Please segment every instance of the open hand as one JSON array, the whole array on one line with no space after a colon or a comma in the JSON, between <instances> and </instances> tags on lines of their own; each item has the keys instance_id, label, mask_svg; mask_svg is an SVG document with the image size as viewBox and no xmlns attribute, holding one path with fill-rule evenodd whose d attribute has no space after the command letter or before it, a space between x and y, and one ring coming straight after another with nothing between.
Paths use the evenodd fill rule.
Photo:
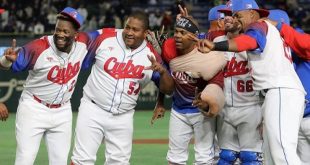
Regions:
<instances>
[{"instance_id":1,"label":"open hand","mask_svg":"<svg viewBox=\"0 0 310 165\"><path fill-rule=\"evenodd\" d=\"M150 60L151 64L151 66L145 67L145 70L151 70L159 72L161 75L165 73L166 69L159 63L158 63L154 57L150 55L148 55L148 59Z\"/></svg>"},{"instance_id":2,"label":"open hand","mask_svg":"<svg viewBox=\"0 0 310 165\"><path fill-rule=\"evenodd\" d=\"M176 20L178 20L182 17L189 17L189 15L186 7L183 8L181 5L178 5L178 7L180 11L180 12L178 15L177 13Z\"/></svg>"}]
</instances>

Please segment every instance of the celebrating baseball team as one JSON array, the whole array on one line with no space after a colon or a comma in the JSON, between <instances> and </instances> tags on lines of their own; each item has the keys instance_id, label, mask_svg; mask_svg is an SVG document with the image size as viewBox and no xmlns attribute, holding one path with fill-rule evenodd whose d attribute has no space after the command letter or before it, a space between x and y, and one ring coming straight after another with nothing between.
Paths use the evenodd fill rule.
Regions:
<instances>
[{"instance_id":1,"label":"celebrating baseball team","mask_svg":"<svg viewBox=\"0 0 310 165\"><path fill-rule=\"evenodd\" d=\"M6 49L0 60L0 68L16 72L29 71L18 105L15 126L17 147L16 152L15 165L33 165L40 146L41 138L45 139L50 165L66 165L70 156L72 165L95 165L97 152L101 144L105 145L105 165L129 165L132 149L134 112L140 92L151 80L155 83L160 93L152 116L152 122L163 117L165 112L163 106L164 94L172 96L172 105L169 126L169 146L166 157L168 165L187 165L189 144L194 137L195 165L236 165L310 165L310 95L306 94L310 92L310 35L291 27L289 18L286 12L278 9L270 10L261 9L254 0L230 0L225 4L213 7L209 12L208 17L210 27L207 34L202 36L197 21L190 14L185 6L179 6L179 13L176 18L173 35L167 38L155 35L149 28L149 17L141 10L134 11L128 16L123 29L107 28L86 32L79 31L85 19L75 8L65 7L57 16L54 34L39 38L17 49L15 38L10 48ZM72 132L72 112L70 100L74 91L80 71L88 69L92 70L83 89L83 94L78 111L72 155L69 155ZM0 120L6 120L9 114L5 104L0 103Z\"/></svg>"}]
</instances>

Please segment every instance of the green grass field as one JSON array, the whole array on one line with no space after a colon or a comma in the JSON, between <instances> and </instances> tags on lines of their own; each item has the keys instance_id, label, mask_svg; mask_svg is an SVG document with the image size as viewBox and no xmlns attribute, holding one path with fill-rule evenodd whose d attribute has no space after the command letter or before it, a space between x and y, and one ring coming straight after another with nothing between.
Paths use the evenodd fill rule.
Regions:
<instances>
[{"instance_id":1,"label":"green grass field","mask_svg":"<svg viewBox=\"0 0 310 165\"><path fill-rule=\"evenodd\" d=\"M168 124L170 115L170 111L166 112L164 119L159 120L151 127L150 120L152 115L152 111L138 111L135 113L134 126L134 139L168 139ZM166 153L168 148L168 144L134 144L131 159L131 165L167 165L166 157ZM5 122L0 122L0 165L12 165L14 164L16 144L15 139L15 114L10 114L9 119ZM35 163L35 165L48 165L47 151L46 150L44 141L42 141ZM100 165L104 164L104 146L101 146L97 154L97 158L96 165ZM187 164L193 164L193 147L194 146L190 145L190 153L189 160ZM77 113L74 113L74 121L73 126L75 126L75 121ZM71 152L69 156L71 156Z\"/></svg>"}]
</instances>

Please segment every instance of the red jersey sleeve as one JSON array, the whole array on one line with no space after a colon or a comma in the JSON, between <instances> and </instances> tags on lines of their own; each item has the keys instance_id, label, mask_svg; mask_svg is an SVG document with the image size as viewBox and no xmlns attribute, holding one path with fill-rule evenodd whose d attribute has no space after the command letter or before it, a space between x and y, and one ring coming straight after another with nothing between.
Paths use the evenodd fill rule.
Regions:
<instances>
[{"instance_id":1,"label":"red jersey sleeve","mask_svg":"<svg viewBox=\"0 0 310 165\"><path fill-rule=\"evenodd\" d=\"M215 75L212 79L208 81L208 84L215 84L219 85L223 90L224 84L224 80L223 71L221 71L216 74L218 75Z\"/></svg>"},{"instance_id":2,"label":"red jersey sleeve","mask_svg":"<svg viewBox=\"0 0 310 165\"><path fill-rule=\"evenodd\" d=\"M298 32L294 29L288 25L284 24L283 23L280 33L281 35L285 41L285 43L289 45L292 49L299 57L304 59L306 60L310 60L310 35L305 33L303 34Z\"/></svg>"},{"instance_id":3,"label":"red jersey sleeve","mask_svg":"<svg viewBox=\"0 0 310 165\"><path fill-rule=\"evenodd\" d=\"M177 56L176 45L174 38L167 38L169 39L165 40L162 46L162 58L168 65L170 61L171 60Z\"/></svg>"}]
</instances>

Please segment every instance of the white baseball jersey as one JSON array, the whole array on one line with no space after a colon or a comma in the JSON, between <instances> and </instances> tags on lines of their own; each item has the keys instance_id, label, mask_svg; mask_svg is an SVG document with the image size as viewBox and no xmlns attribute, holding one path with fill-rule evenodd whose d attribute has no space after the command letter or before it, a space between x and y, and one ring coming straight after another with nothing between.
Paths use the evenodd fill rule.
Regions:
<instances>
[{"instance_id":1,"label":"white baseball jersey","mask_svg":"<svg viewBox=\"0 0 310 165\"><path fill-rule=\"evenodd\" d=\"M289 48L283 41L277 29L267 21L265 21L268 27L268 31L266 35L266 45L263 51L256 54L254 51L248 52L249 63L251 68L251 73L254 81L253 84L254 90L259 90L273 88L282 87L289 88L298 89L304 92L304 89L296 73L292 64L291 52ZM276 47L272 45L281 45ZM274 54L275 51L278 54Z\"/></svg>"},{"instance_id":2,"label":"white baseball jersey","mask_svg":"<svg viewBox=\"0 0 310 165\"><path fill-rule=\"evenodd\" d=\"M297 144L298 132L304 109L304 102L305 92L292 64L291 54L289 49L282 39L278 31L274 26L267 22L265 22L252 24L245 33L255 38L260 50L260 54L256 54L253 52L248 52L249 62L252 69L252 75L254 82L254 90L259 90L268 89L262 107L264 122L264 160L266 164L301 164L300 159L297 154Z\"/></svg>"},{"instance_id":3,"label":"white baseball jersey","mask_svg":"<svg viewBox=\"0 0 310 165\"><path fill-rule=\"evenodd\" d=\"M16 138L17 144L15 165L29 165L34 163L40 144L42 137L44 138L48 146L53 146L47 148L49 155L49 164L67 164L67 160L70 148L72 124L72 117L71 104L69 101L74 90L75 84L84 59L87 53L87 47L89 39L84 33L80 33L77 37L76 43L74 42L70 53L59 52L53 41L53 36L45 36L22 47L18 54L18 59L12 64L12 70L16 72L20 71L29 70L29 74L27 78L17 111L16 118Z\"/></svg>"},{"instance_id":4,"label":"white baseball jersey","mask_svg":"<svg viewBox=\"0 0 310 165\"><path fill-rule=\"evenodd\" d=\"M250 74L250 69L248 65L248 58L246 53L245 51L237 53L233 52L225 52L226 59L228 60L227 64L224 71L224 89L226 106L243 106L254 105L260 103L261 101L257 93L253 89L253 82L252 78ZM227 36L220 36L215 39L214 42L225 41L223 40L228 40Z\"/></svg>"},{"instance_id":5,"label":"white baseball jersey","mask_svg":"<svg viewBox=\"0 0 310 165\"><path fill-rule=\"evenodd\" d=\"M74 90L75 86L82 64L83 60L87 53L87 46L88 40L87 36L82 33L77 37L77 41L73 43L72 49L70 53L60 52L56 47L53 41L53 36L45 36L26 45L22 48L18 55L17 61L13 63L12 67L13 71L17 72L27 70L29 70L29 74L25 83L24 88L23 95L27 94L31 96L34 96L47 103L52 104L61 104L69 101Z\"/></svg>"},{"instance_id":6,"label":"white baseball jersey","mask_svg":"<svg viewBox=\"0 0 310 165\"><path fill-rule=\"evenodd\" d=\"M122 38L122 29L104 29L100 31L101 35L97 39L91 49L93 55L96 61L92 68L92 70L84 89L84 95L95 102L101 108L114 114L123 113L134 109L136 105L139 94L141 90L152 78L153 74L153 70L144 70L146 66L151 66L151 63L147 56L148 55L152 56L158 59L161 59L159 57L150 44L145 41L136 49L134 50L127 48Z\"/></svg>"}]
</instances>

